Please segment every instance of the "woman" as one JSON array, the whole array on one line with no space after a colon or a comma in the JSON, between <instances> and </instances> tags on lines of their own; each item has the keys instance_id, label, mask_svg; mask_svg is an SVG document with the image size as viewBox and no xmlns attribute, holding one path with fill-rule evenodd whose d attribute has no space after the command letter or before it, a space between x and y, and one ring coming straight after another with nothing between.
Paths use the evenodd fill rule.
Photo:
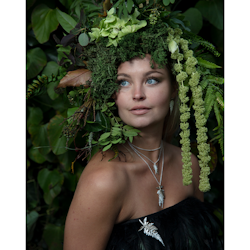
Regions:
<instances>
[{"instance_id":1,"label":"woman","mask_svg":"<svg viewBox=\"0 0 250 250\"><path fill-rule=\"evenodd\" d=\"M119 115L123 122L141 130L140 136L134 137L132 146L129 142L118 147L121 152L120 157L108 162L113 155L111 151L106 152L104 158L100 152L94 156L84 170L78 184L67 218L65 230L64 249L90 249L101 250L106 248L115 224L136 219L140 226L139 219L166 209L180 203L189 197L194 197L203 202L203 193L198 189L200 169L196 157L192 154L192 167L193 173L192 184L188 186L182 186L182 165L180 148L174 146L166 142L161 143L162 139L165 119L169 112L170 101L177 98L177 86L171 80L169 69L156 67L152 69L150 65L150 54L143 58L135 58L130 61L126 61L119 66L117 81L121 87L115 95L115 101L118 108ZM159 206L157 188L161 178L165 198L161 207ZM153 244L160 244L163 248L150 248L154 249L169 249L163 247L167 243L163 237L161 241L146 235ZM152 162L157 162L158 174L154 174ZM118 244L114 249L127 249L123 242ZM144 151L143 149L153 149L162 147L162 152L160 156L161 149L150 151ZM137 154L133 149L133 145L141 148ZM137 247L132 249L151 249ZM133 244L139 244L136 239ZM121 239L126 236L120 235Z\"/></svg>"},{"instance_id":2,"label":"woman","mask_svg":"<svg viewBox=\"0 0 250 250\"><path fill-rule=\"evenodd\" d=\"M75 47L80 59L86 63L86 68L92 72L89 90L84 98L85 103L79 107L68 128L76 127L75 132L85 127L87 117L94 118L90 123L95 123L95 114L88 115L91 106L96 107L108 117L112 117L110 97L115 101L119 116L123 123L119 123L117 117L110 118L111 128L105 127L106 132L101 135L99 129L95 135L91 131L87 149L92 149L92 142L104 147L102 152L95 153L81 175L67 218L65 228L64 249L106 250L173 249L222 249L217 237L218 227L210 210L203 202L203 192L210 189L208 177L209 147L207 140L204 114L204 103L202 99L202 89L199 83L203 70L195 68L198 62L189 47L189 42L181 36L183 30L167 27L164 12L161 20L155 21L160 15L155 9L152 17L148 12L135 10L132 15L121 19L111 9L100 23L99 28L93 28L90 33L91 41L87 47ZM188 120L190 116L187 93L190 87L193 97L197 131L197 139L199 154L199 161L190 152L189 127ZM169 143L177 124L179 108L180 109L181 149ZM149 14L150 24L136 17L142 18ZM85 118L83 127L79 126L81 117ZM130 128L130 133L125 131Z\"/></svg>"}]
</instances>

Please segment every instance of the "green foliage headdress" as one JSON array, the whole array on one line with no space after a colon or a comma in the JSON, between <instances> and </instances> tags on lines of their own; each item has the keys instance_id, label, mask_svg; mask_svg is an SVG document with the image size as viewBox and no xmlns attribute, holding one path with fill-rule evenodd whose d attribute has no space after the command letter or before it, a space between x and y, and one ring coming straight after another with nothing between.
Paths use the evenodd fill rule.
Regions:
<instances>
[{"instance_id":1,"label":"green foliage headdress","mask_svg":"<svg viewBox=\"0 0 250 250\"><path fill-rule=\"evenodd\" d=\"M103 152L111 148L115 153L114 158L118 156L117 144L125 143L127 139L132 142L134 136L137 136L140 131L123 123L117 115L115 105L111 95L120 88L116 82L118 66L122 63L138 56L142 57L149 53L153 61L161 67L169 64L178 84L180 104L180 129L183 169L183 184L188 185L192 183L191 154L189 121L191 105L194 111L197 131L197 143L199 164L201 168L199 189L204 192L210 189L208 176L210 172L208 164L210 160L209 151L206 123L211 107L202 97L209 82L218 83L221 79L213 75L211 71L218 66L202 58L200 53L197 57L191 47L202 45L217 56L218 54L213 45L192 34L183 21L180 14L167 11L164 6L152 0L147 1L143 4L135 3L131 0L125 4L124 0L119 0L112 6L108 0L104 2L105 12L103 16L99 15L94 22L84 19L83 11L79 22L73 30L60 41L61 46L70 46L70 52L67 59L63 57L60 63L65 73L58 78L60 82L56 91L66 87L75 87L68 94L68 99L72 107L68 111L68 116L65 120L63 135L67 137L68 146L74 139L79 132L85 139L87 144L82 148L77 148L80 152L77 159L84 155L86 157L100 148ZM29 86L27 97L31 96L35 88L34 84L46 83L50 80L45 77ZM217 91L217 115L220 120L218 104L223 105L223 99L221 93ZM191 90L191 102L188 106L189 99L189 90Z\"/></svg>"}]
</instances>

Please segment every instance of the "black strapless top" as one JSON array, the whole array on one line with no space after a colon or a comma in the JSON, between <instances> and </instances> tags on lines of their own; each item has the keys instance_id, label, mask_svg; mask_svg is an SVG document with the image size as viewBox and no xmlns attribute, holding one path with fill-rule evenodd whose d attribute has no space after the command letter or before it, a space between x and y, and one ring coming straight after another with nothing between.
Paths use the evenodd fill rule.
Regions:
<instances>
[{"instance_id":1,"label":"black strapless top","mask_svg":"<svg viewBox=\"0 0 250 250\"><path fill-rule=\"evenodd\" d=\"M158 212L136 219L129 220L115 225L106 248L106 250L189 250L216 250L223 249L221 241L218 236L220 228L219 226L217 217L213 215L213 208L208 204L204 203L197 199L192 197L190 197L172 206Z\"/></svg>"}]
</instances>

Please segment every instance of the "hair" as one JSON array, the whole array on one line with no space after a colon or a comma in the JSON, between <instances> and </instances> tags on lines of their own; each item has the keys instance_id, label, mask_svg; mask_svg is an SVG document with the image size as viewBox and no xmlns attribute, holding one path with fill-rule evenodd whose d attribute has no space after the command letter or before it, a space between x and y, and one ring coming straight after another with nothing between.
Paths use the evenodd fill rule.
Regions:
<instances>
[{"instance_id":1,"label":"hair","mask_svg":"<svg viewBox=\"0 0 250 250\"><path fill-rule=\"evenodd\" d=\"M165 119L164 123L162 139L165 141L170 143L172 139L174 134L179 127L180 121L179 101L179 97L178 93L177 93L174 99L174 104L172 112L169 111ZM178 91L178 84L175 78L175 76L172 72L171 67L172 67L170 62L169 64L166 65L166 67L168 71L171 84L172 91L174 90Z\"/></svg>"}]
</instances>

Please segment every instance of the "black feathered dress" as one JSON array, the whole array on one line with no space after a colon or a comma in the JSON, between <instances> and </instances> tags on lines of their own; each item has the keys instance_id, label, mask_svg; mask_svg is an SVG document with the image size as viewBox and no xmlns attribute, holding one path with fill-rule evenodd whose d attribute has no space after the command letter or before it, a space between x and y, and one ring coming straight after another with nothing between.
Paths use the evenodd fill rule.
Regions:
<instances>
[{"instance_id":1,"label":"black feathered dress","mask_svg":"<svg viewBox=\"0 0 250 250\"><path fill-rule=\"evenodd\" d=\"M106 250L186 250L218 250L223 249L221 241L218 236L220 229L217 218L213 214L213 208L208 204L204 203L197 199L192 197L190 197L172 206L158 212L136 219L129 220L115 225L112 232L111 236L107 245Z\"/></svg>"}]
</instances>

